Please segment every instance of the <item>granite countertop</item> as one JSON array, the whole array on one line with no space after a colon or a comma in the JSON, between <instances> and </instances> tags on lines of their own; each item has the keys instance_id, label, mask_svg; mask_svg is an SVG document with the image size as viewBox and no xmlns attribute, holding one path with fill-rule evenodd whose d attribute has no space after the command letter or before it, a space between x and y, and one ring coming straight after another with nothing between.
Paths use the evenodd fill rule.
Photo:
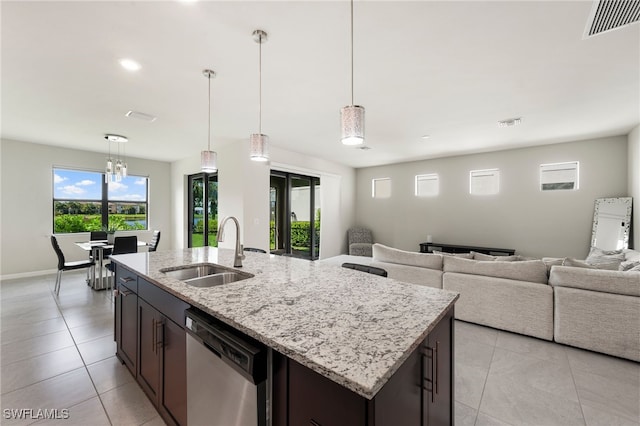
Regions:
<instances>
[{"instance_id":1,"label":"granite countertop","mask_svg":"<svg viewBox=\"0 0 640 426\"><path fill-rule=\"evenodd\" d=\"M266 345L368 399L372 399L410 354L430 332L458 298L458 293L405 283L325 263L259 253L246 252L241 270L256 275L252 278L211 288L197 288L166 276L159 269L207 262L233 267L233 250L207 247L191 249L111 256L115 261L145 277L150 281L181 299L260 341Z\"/></svg>"}]
</instances>

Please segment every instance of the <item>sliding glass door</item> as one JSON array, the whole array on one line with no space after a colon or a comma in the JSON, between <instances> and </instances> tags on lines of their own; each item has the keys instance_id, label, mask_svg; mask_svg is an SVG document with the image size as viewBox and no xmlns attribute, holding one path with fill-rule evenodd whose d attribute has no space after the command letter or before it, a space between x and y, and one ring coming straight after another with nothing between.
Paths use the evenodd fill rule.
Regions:
<instances>
[{"instance_id":1,"label":"sliding glass door","mask_svg":"<svg viewBox=\"0 0 640 426\"><path fill-rule=\"evenodd\" d=\"M272 171L270 183L270 210L271 214L270 227L270 249L273 254L287 255L309 259L317 259L319 255L320 209L320 178L276 171Z\"/></svg>"},{"instance_id":2,"label":"sliding glass door","mask_svg":"<svg viewBox=\"0 0 640 426\"><path fill-rule=\"evenodd\" d=\"M188 177L189 198L188 229L188 247L217 246L217 215L218 187L217 174L199 173Z\"/></svg>"}]
</instances>

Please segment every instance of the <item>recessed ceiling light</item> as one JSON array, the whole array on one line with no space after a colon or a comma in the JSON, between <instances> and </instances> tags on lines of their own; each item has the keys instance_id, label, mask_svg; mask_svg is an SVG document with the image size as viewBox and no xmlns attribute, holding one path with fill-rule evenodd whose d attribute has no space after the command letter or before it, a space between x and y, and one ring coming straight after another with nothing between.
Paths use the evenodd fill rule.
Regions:
<instances>
[{"instance_id":1,"label":"recessed ceiling light","mask_svg":"<svg viewBox=\"0 0 640 426\"><path fill-rule=\"evenodd\" d=\"M356 149L365 150L371 150L372 148L368 146L364 145L360 145L362 146L357 146Z\"/></svg>"},{"instance_id":2,"label":"recessed ceiling light","mask_svg":"<svg viewBox=\"0 0 640 426\"><path fill-rule=\"evenodd\" d=\"M523 118L519 117L517 118L512 118L499 121L498 120L499 127L508 127L515 126L521 124Z\"/></svg>"},{"instance_id":3,"label":"recessed ceiling light","mask_svg":"<svg viewBox=\"0 0 640 426\"><path fill-rule=\"evenodd\" d=\"M426 134L420 137L424 140L431 138L430 137L430 135Z\"/></svg>"},{"instance_id":4,"label":"recessed ceiling light","mask_svg":"<svg viewBox=\"0 0 640 426\"><path fill-rule=\"evenodd\" d=\"M132 71L137 71L141 69L141 65L137 62L133 60L124 58L126 59L121 59L119 62L121 66L127 70Z\"/></svg>"},{"instance_id":5,"label":"recessed ceiling light","mask_svg":"<svg viewBox=\"0 0 640 426\"><path fill-rule=\"evenodd\" d=\"M149 122L154 122L157 118L158 117L152 115L140 112L132 111L130 110L124 115L129 118L134 118Z\"/></svg>"}]
</instances>

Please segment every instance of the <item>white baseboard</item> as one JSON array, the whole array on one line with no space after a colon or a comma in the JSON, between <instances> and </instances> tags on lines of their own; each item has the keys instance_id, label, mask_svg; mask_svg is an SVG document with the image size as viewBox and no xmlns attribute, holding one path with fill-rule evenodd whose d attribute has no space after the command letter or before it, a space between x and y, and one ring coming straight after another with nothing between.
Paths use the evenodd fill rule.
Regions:
<instances>
[{"instance_id":1,"label":"white baseboard","mask_svg":"<svg viewBox=\"0 0 640 426\"><path fill-rule=\"evenodd\" d=\"M51 270L46 270L26 272L14 274L0 275L0 280L4 281L5 280L34 277L45 275L56 274L58 269L49 269Z\"/></svg>"}]
</instances>

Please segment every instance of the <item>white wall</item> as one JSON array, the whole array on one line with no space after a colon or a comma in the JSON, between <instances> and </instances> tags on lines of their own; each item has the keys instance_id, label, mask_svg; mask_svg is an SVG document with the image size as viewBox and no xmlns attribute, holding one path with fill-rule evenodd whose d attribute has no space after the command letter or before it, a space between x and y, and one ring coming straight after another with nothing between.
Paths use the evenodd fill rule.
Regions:
<instances>
[{"instance_id":1,"label":"white wall","mask_svg":"<svg viewBox=\"0 0 640 426\"><path fill-rule=\"evenodd\" d=\"M629 196L633 197L633 223L632 246L640 250L640 126L636 126L628 135L628 173L629 179L628 183L629 191Z\"/></svg>"},{"instance_id":2,"label":"white wall","mask_svg":"<svg viewBox=\"0 0 640 426\"><path fill-rule=\"evenodd\" d=\"M253 162L249 158L248 143L234 142L218 147L219 218L229 215L237 217L241 223L242 241L245 246L269 250L269 190L271 169L294 171L319 176L321 180L321 199L322 219L320 249L320 257L325 258L346 252L346 231L353 222L355 215L355 169L271 146L271 164ZM176 248L183 248L187 246L187 234L186 223L187 211L186 176L199 172L199 157L197 155L172 163L172 196L174 200L183 200L173 205L174 227L174 239L173 243ZM235 230L226 229L227 239L221 246L230 248L234 240Z\"/></svg>"},{"instance_id":3,"label":"white wall","mask_svg":"<svg viewBox=\"0 0 640 426\"><path fill-rule=\"evenodd\" d=\"M417 251L428 235L432 235L434 242L508 248L512 248L521 254L531 256L566 256L584 258L589 251L594 204L595 198L627 196L627 136L616 137L422 161L367 168L357 169L357 224L371 228L377 242L403 249ZM539 164L574 160L580 161L580 189L576 191L539 191ZM469 170L500 168L500 194L493 196L470 196L469 191ZM414 175L424 173L438 173L440 177L440 195L434 198L415 198L414 193ZM392 196L387 199L371 199L371 178L391 177L392 181Z\"/></svg>"},{"instance_id":4,"label":"white wall","mask_svg":"<svg viewBox=\"0 0 640 426\"><path fill-rule=\"evenodd\" d=\"M9 140L0 140L1 159L0 182L1 217L0 274L3 278L54 270L57 266L57 260L49 239L52 232L53 192L52 167L63 167L100 171L104 169L105 154ZM129 174L149 177L148 217L150 230L158 229L162 231L160 248L168 248L172 239L171 197L167 189L170 184L170 163L128 157ZM86 259L88 254L72 243L88 238L88 233L82 234L58 234L59 243L68 260ZM137 234L141 240L151 240L151 231L140 231L122 234Z\"/></svg>"}]
</instances>

